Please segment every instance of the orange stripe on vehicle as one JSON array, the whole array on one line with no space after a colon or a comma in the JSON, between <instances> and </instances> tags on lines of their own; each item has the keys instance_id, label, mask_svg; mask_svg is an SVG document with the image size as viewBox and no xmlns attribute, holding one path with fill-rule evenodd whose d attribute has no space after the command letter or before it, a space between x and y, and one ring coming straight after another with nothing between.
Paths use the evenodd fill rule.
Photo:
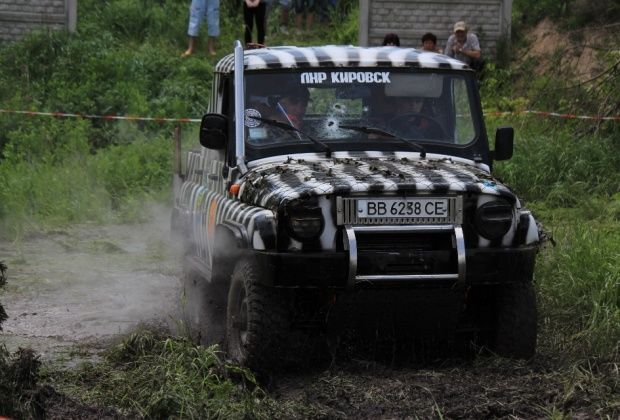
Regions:
<instances>
[{"instance_id":1,"label":"orange stripe on vehicle","mask_svg":"<svg viewBox=\"0 0 620 420\"><path fill-rule=\"evenodd\" d=\"M214 233L215 225L216 225L217 203L214 199L209 207L208 220L208 233L211 238Z\"/></svg>"}]
</instances>

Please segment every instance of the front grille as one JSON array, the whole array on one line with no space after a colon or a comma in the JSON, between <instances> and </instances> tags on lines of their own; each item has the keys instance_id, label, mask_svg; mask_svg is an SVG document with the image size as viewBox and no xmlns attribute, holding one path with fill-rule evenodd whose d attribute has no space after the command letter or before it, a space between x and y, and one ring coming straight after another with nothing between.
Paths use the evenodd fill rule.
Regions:
<instances>
[{"instance_id":1,"label":"front grille","mask_svg":"<svg viewBox=\"0 0 620 420\"><path fill-rule=\"evenodd\" d=\"M456 254L453 245L451 232L443 233L398 233L380 234L360 233L356 234L358 258L358 275L432 274L457 272Z\"/></svg>"},{"instance_id":2,"label":"front grille","mask_svg":"<svg viewBox=\"0 0 620 420\"><path fill-rule=\"evenodd\" d=\"M450 196L434 197L433 198L444 198L448 200L448 217L439 218L437 217L411 217L395 218L391 217L375 218L366 218L358 217L357 206L358 200L364 199L368 199L368 197L353 198L349 197L337 197L336 201L337 213L337 225L409 225L458 224L462 224L463 214L463 200L462 196ZM421 198L431 198L430 196L418 196ZM394 196L390 196L382 198L394 198ZM375 200L380 198L373 197Z\"/></svg>"}]
</instances>

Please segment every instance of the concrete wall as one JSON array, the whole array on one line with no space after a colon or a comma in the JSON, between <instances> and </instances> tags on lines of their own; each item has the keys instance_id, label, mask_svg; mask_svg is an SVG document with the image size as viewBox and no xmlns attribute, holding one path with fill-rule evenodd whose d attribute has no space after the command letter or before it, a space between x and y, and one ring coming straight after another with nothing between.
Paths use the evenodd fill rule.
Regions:
<instances>
[{"instance_id":1,"label":"concrete wall","mask_svg":"<svg viewBox=\"0 0 620 420\"><path fill-rule=\"evenodd\" d=\"M40 30L53 29L51 30L65 29L71 32L75 31L77 15L77 0L0 0L0 43L19 40L29 33L35 30Z\"/></svg>"},{"instance_id":2,"label":"concrete wall","mask_svg":"<svg viewBox=\"0 0 620 420\"><path fill-rule=\"evenodd\" d=\"M477 34L480 40L483 53L488 57L495 53L497 42L503 36L510 37L510 28L512 5L512 0L440 0L436 1L426 0L360 0L360 21L359 44L365 46L376 46L381 45L384 35L390 32L398 34L401 41L401 46L412 47L421 47L420 37L427 32L433 32L438 37L438 46L443 49L455 22L463 20L467 23L469 30Z\"/></svg>"}]
</instances>

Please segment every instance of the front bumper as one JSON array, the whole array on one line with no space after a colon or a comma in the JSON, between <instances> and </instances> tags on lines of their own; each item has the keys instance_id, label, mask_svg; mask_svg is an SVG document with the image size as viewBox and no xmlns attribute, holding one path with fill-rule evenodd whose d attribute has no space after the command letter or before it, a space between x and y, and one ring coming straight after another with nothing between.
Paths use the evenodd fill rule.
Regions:
<instances>
[{"instance_id":1,"label":"front bumper","mask_svg":"<svg viewBox=\"0 0 620 420\"><path fill-rule=\"evenodd\" d=\"M349 251L326 251L307 253L287 253L263 251L253 251L252 253L261 269L264 284L277 287L330 288L344 289L351 286L349 279ZM466 285L515 283L531 278L538 249L537 245L514 248L487 248L469 249L465 250L466 268L464 279L436 279L400 280L385 282L364 281L352 287L366 287L405 286L409 287L450 286L460 282Z\"/></svg>"}]
</instances>

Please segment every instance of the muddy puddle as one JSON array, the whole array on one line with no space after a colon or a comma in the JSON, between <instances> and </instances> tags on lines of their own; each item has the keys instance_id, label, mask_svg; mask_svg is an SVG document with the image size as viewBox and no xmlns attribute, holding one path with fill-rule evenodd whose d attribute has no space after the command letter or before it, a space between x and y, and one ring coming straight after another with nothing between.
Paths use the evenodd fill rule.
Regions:
<instances>
[{"instance_id":1,"label":"muddy puddle","mask_svg":"<svg viewBox=\"0 0 620 420\"><path fill-rule=\"evenodd\" d=\"M0 259L8 265L8 283L0 293L0 299L9 317L3 325L0 339L12 351L20 347L30 347L37 351L44 360L62 359L62 354L73 355L81 349L87 353L95 352L116 336L129 332L143 324L172 328L178 325L177 307L179 292L180 259L169 237L169 213L164 209L153 210L148 222L128 225L81 225L31 238L15 243L0 242Z\"/></svg>"}]
</instances>

